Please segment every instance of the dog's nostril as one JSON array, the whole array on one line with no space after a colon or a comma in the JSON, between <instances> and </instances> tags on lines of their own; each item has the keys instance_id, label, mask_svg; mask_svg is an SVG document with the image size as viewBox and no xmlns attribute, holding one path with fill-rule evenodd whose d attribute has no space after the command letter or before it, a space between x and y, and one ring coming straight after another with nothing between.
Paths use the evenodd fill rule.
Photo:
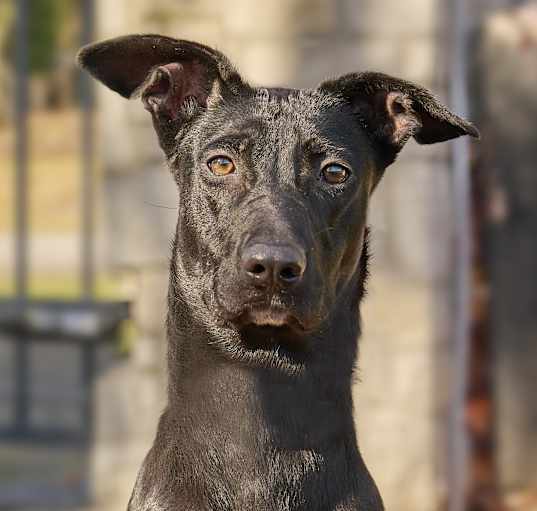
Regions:
<instances>
[{"instance_id":1,"label":"dog's nostril","mask_svg":"<svg viewBox=\"0 0 537 511\"><path fill-rule=\"evenodd\" d=\"M264 261L261 261L257 258L251 258L244 262L244 270L249 277L249 278L254 280L258 284L265 284L268 279L270 279L270 268L266 265Z\"/></svg>"},{"instance_id":2,"label":"dog's nostril","mask_svg":"<svg viewBox=\"0 0 537 511\"><path fill-rule=\"evenodd\" d=\"M254 266L249 269L249 272L255 275L259 275L263 274L266 270L264 266L261 264L255 264Z\"/></svg>"},{"instance_id":3,"label":"dog's nostril","mask_svg":"<svg viewBox=\"0 0 537 511\"><path fill-rule=\"evenodd\" d=\"M300 276L301 272L299 267L297 266L286 266L280 270L279 275L280 279L287 282L292 282L297 280Z\"/></svg>"}]
</instances>

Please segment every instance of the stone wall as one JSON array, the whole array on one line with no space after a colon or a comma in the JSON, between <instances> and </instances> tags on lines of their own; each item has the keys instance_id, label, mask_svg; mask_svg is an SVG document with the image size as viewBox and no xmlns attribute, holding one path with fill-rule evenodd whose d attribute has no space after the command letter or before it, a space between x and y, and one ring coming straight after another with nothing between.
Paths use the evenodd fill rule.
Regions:
<instances>
[{"instance_id":1,"label":"stone wall","mask_svg":"<svg viewBox=\"0 0 537 511\"><path fill-rule=\"evenodd\" d=\"M370 295L364 310L365 335L362 340L359 383L355 392L359 442L389 509L422 511L436 510L446 493L437 463L443 456L436 439L443 417L438 413L434 372L438 353L444 349L446 331L439 320L445 316L451 238L450 181L446 147L419 147L412 141L386 176L373 201L371 214L375 259ZM325 78L356 70L379 70L422 83L443 95L438 70L438 6L435 0L386 1L364 0L273 0L264 3L245 0L151 0L100 0L99 37L109 37L129 32L158 32L213 45L226 53L250 82L268 85L313 86ZM112 399L105 391L112 386L128 386L113 398L136 425L122 418L124 443L115 444L113 406L102 404L95 460L95 486L100 509L116 509L109 496L113 493L116 502L126 502L136 469L151 441L157 416L154 403L162 403L163 325L169 243L174 228L175 187L164 168L148 116L139 104L126 102L100 86L102 148L106 174L105 189L108 207L104 213L109 231L110 263L131 270L140 284L133 296L137 304L135 318L140 334L132 360L124 370L132 376L108 374L101 382L103 404Z\"/></svg>"},{"instance_id":2,"label":"stone wall","mask_svg":"<svg viewBox=\"0 0 537 511\"><path fill-rule=\"evenodd\" d=\"M274 0L266 3L247 0L227 0L216 4L207 0L189 1L158 0L151 2L128 2L128 9L121 0L112 4L102 2L99 36L107 37L128 32L156 32L199 41L215 46L230 56L243 75L252 82L270 86L285 85L300 87L313 86L325 78L355 70L372 69L389 73L423 84L442 96L443 90L437 63L439 58L437 17L438 9L434 0L414 0L406 3L342 0ZM428 243L440 224L444 226L450 215L448 210L449 178L446 165L446 148L417 147L412 141L389 174L377 198L373 214L380 257L387 256L402 271L420 279L432 280L446 275L449 236L443 236L434 243ZM104 105L102 128L103 138L114 141L103 145L107 171L128 180L132 172L160 171L162 159L145 112L137 104L118 101L113 93L99 89ZM173 194L158 195L167 187L153 186L141 178L132 182L136 201L142 189L146 195L146 203L133 211L148 219L135 222L145 231L144 223L155 226L152 216L174 217L161 212L148 213L152 200L163 199L165 205L173 206ZM124 249L113 247L114 262L129 264L136 257L147 257L143 253L132 254L128 241ZM137 237L136 227L122 225L118 232L114 231L114 239ZM159 232L146 246L165 241ZM413 225L410 229L405 223L411 218ZM129 136L125 136L125 126L129 126ZM118 222L124 217L118 213Z\"/></svg>"}]
</instances>

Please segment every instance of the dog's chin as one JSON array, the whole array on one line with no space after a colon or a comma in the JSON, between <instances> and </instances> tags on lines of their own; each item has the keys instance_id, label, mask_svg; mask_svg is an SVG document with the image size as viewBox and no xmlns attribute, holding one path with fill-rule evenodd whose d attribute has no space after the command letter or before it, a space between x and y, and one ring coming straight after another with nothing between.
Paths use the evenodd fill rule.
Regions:
<instances>
[{"instance_id":1,"label":"dog's chin","mask_svg":"<svg viewBox=\"0 0 537 511\"><path fill-rule=\"evenodd\" d=\"M284 349L292 351L302 351L305 347L305 335L307 331L306 327L297 317L287 310L272 308L256 308L246 310L236 318L235 322L238 327L245 346L251 349Z\"/></svg>"}]
</instances>

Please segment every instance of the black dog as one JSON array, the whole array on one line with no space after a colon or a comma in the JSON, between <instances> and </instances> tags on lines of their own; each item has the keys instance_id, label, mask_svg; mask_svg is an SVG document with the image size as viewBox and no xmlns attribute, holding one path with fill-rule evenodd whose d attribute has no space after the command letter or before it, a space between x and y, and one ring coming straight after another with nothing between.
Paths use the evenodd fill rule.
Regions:
<instances>
[{"instance_id":1,"label":"black dog","mask_svg":"<svg viewBox=\"0 0 537 511\"><path fill-rule=\"evenodd\" d=\"M254 88L246 84L224 55L200 44L154 35L134 35L103 42L81 49L79 63L106 85L128 99L139 95L150 115L179 190L179 212L171 265L168 322L168 405L161 418L156 439L142 467L128 509L132 511L268 510L381 511L382 501L357 449L352 409L351 385L360 331L359 306L367 273L366 220L368 201L384 171L410 137L425 145L465 135L478 136L477 129L439 104L430 93L414 84L377 73L350 74L306 90Z\"/></svg>"}]
</instances>

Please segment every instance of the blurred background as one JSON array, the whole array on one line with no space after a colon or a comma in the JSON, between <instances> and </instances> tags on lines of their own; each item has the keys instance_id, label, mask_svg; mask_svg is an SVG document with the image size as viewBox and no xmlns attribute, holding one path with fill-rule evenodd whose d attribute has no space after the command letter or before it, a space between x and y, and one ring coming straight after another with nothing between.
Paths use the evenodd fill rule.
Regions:
<instances>
[{"instance_id":1,"label":"blurred background","mask_svg":"<svg viewBox=\"0 0 537 511\"><path fill-rule=\"evenodd\" d=\"M164 326L169 250L176 214L176 195L146 113L138 102L130 103L81 76L73 63L77 48L88 41L136 32L156 32L211 44L226 53L250 82L271 86L313 87L324 78L356 70L378 70L421 83L456 111L474 120L483 136L476 144L464 140L423 148L411 141L383 180L373 200L370 217L374 255L368 296L362 309L364 325L355 402L359 443L388 508L400 511L537 510L537 2L508 0L219 0L0 0L0 510L124 510L139 466L153 439L157 419L164 402Z\"/></svg>"}]
</instances>

